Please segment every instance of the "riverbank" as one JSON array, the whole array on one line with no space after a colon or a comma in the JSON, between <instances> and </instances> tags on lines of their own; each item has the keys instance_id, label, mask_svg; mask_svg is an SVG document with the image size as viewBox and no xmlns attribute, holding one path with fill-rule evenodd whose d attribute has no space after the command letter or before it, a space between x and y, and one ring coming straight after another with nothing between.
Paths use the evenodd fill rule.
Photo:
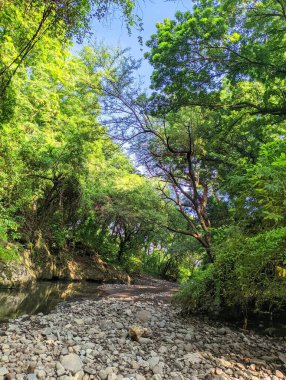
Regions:
<instances>
[{"instance_id":1,"label":"riverbank","mask_svg":"<svg viewBox=\"0 0 286 380\"><path fill-rule=\"evenodd\" d=\"M51 254L47 248L39 250L36 253L29 250L18 249L18 253L8 259L0 258L0 286L5 287L18 287L29 286L34 282L44 280L81 281L92 281L100 283L108 282L109 283L120 283L129 284L132 278L123 270L105 262L97 254L87 255L82 254L79 252L68 252L64 251L56 255ZM2 243L0 241L0 249Z\"/></svg>"},{"instance_id":2,"label":"riverbank","mask_svg":"<svg viewBox=\"0 0 286 380\"><path fill-rule=\"evenodd\" d=\"M158 284L157 292L140 291L140 287L147 287L143 284L125 287L130 289L129 294L122 295L123 286L116 286L102 285L108 296L99 300L85 299L60 304L52 314L44 315L25 316L0 326L0 380L6 371L12 374L12 379L79 380L194 380L200 379L209 380L245 379L254 380L274 380L285 379L286 347L286 340L259 336L253 333L240 330L234 330L193 317L182 318L177 308L168 301L170 292Z\"/></svg>"}]
</instances>

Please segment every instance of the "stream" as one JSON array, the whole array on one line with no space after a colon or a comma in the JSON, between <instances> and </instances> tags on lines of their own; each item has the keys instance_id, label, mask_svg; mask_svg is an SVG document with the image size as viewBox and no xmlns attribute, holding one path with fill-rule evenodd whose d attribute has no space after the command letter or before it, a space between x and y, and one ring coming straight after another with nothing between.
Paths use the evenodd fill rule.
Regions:
<instances>
[{"instance_id":1,"label":"stream","mask_svg":"<svg viewBox=\"0 0 286 380\"><path fill-rule=\"evenodd\" d=\"M61 302L63 301L85 297L92 298L98 298L102 296L103 292L98 289L99 284L92 282L69 282L47 281L41 281L24 288L0 288L0 323L8 320L16 318L22 315L30 315L40 313L48 314Z\"/></svg>"}]
</instances>

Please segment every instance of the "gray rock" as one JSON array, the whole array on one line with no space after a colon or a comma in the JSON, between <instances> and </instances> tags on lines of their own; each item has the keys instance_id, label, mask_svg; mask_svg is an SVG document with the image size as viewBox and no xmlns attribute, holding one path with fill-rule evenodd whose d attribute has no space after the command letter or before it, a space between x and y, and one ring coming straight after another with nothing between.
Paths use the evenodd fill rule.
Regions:
<instances>
[{"instance_id":1,"label":"gray rock","mask_svg":"<svg viewBox=\"0 0 286 380\"><path fill-rule=\"evenodd\" d=\"M9 370L5 367L0 367L0 375L3 376L9 372Z\"/></svg>"},{"instance_id":2,"label":"gray rock","mask_svg":"<svg viewBox=\"0 0 286 380\"><path fill-rule=\"evenodd\" d=\"M27 376L27 380L36 380L37 378L36 374L32 373L33 374L28 374Z\"/></svg>"},{"instance_id":3,"label":"gray rock","mask_svg":"<svg viewBox=\"0 0 286 380\"><path fill-rule=\"evenodd\" d=\"M36 373L37 378L41 380L45 380L47 376L46 377L46 372L43 370L37 370Z\"/></svg>"},{"instance_id":4,"label":"gray rock","mask_svg":"<svg viewBox=\"0 0 286 380\"><path fill-rule=\"evenodd\" d=\"M152 369L159 363L160 359L160 357L156 356L154 356L147 360L149 364L151 369Z\"/></svg>"},{"instance_id":5,"label":"gray rock","mask_svg":"<svg viewBox=\"0 0 286 380\"><path fill-rule=\"evenodd\" d=\"M62 366L67 370L71 371L74 374L78 372L82 369L83 364L80 358L77 354L72 353L63 357L61 361Z\"/></svg>"},{"instance_id":6,"label":"gray rock","mask_svg":"<svg viewBox=\"0 0 286 380\"><path fill-rule=\"evenodd\" d=\"M104 380L108 379L109 375L111 375L114 371L115 370L111 367L107 367L106 369L102 370L100 370L99 375L100 379Z\"/></svg>"},{"instance_id":7,"label":"gray rock","mask_svg":"<svg viewBox=\"0 0 286 380\"><path fill-rule=\"evenodd\" d=\"M149 321L152 317L152 315L149 311L143 310L142 310L136 313L136 319L143 323L145 323Z\"/></svg>"}]
</instances>

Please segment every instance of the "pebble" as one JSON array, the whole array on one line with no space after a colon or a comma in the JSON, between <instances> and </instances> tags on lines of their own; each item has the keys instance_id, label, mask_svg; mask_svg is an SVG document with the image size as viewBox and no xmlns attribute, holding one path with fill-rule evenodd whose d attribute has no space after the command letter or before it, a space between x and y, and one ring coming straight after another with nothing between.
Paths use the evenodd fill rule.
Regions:
<instances>
[{"instance_id":1,"label":"pebble","mask_svg":"<svg viewBox=\"0 0 286 380\"><path fill-rule=\"evenodd\" d=\"M0 376L3 376L9 372L7 368L5 367L0 367Z\"/></svg>"},{"instance_id":2,"label":"pebble","mask_svg":"<svg viewBox=\"0 0 286 380\"><path fill-rule=\"evenodd\" d=\"M9 372L15 380L191 380L258 380L286 380L282 366L278 365L285 356L285 342L280 338L264 337L248 332L228 328L216 323L195 317L182 318L177 307L160 299L158 294L150 294L142 293L139 299L130 298L122 300L117 298L87 299L60 304L50 315L23 316L0 326L0 380Z\"/></svg>"},{"instance_id":3,"label":"pebble","mask_svg":"<svg viewBox=\"0 0 286 380\"><path fill-rule=\"evenodd\" d=\"M81 370L83 365L81 359L77 354L72 353L67 355L66 355L62 358L61 363L62 367L66 370L70 371L74 374Z\"/></svg>"}]
</instances>

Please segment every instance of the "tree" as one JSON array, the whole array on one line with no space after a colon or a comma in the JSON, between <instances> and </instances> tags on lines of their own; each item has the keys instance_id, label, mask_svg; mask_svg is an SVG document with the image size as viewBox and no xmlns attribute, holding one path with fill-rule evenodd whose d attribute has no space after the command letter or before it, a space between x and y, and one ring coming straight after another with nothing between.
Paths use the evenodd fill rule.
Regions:
<instances>
[{"instance_id":1,"label":"tree","mask_svg":"<svg viewBox=\"0 0 286 380\"><path fill-rule=\"evenodd\" d=\"M135 152L138 162L145 167L151 177L159 178L159 183L158 187L165 201L173 203L185 220L185 226L181 229L168 225L169 230L191 236L198 240L205 250L209 260L213 260L211 249L211 225L208 215L207 205L208 197L215 193L216 174L208 163L210 156L206 153L204 143L201 139L200 129L204 123L204 113L198 108L194 110L190 109L185 109L180 112L168 113L165 117L155 118L151 116L146 97L140 93L140 89L135 87L133 72L137 67L137 62L124 56L124 52L115 52L115 56L106 51L98 52L90 50L84 52L84 58L93 75L104 67L105 74L102 81L103 100L106 114L112 114L111 118L105 117L105 122L109 125L111 133L118 139L129 143L129 151Z\"/></svg>"},{"instance_id":2,"label":"tree","mask_svg":"<svg viewBox=\"0 0 286 380\"><path fill-rule=\"evenodd\" d=\"M11 214L20 225L21 237L24 242L36 242L41 236L48 241L54 239L56 234L61 235L64 243L68 231L77 220L76 210L78 210L81 196L80 182L86 175L85 165L88 159L88 153L92 151L94 142L103 132L97 121L95 109L98 108L97 94L86 91L81 84L85 69L80 60L70 55L67 50L63 50L61 43L57 42L46 36L38 46L37 54L34 61L30 61L29 71L24 66L14 79L14 94L17 105L13 115L2 124L1 143L1 203L6 210L11 209ZM45 46L46 50L40 50Z\"/></svg>"},{"instance_id":3,"label":"tree","mask_svg":"<svg viewBox=\"0 0 286 380\"><path fill-rule=\"evenodd\" d=\"M283 57L285 48L284 30L285 26L285 7L281 1L277 0L249 1L241 3L235 0L224 0L218 3L214 1L200 1L195 4L193 12L177 13L175 20L165 19L163 23L157 23L157 33L152 36L148 44L151 49L147 56L154 69L152 77L156 107L163 108L177 107L189 105L199 105L219 110L235 111L244 110L244 116L251 115L259 115L263 122L265 115L273 115L278 119L285 119L285 98L283 94L285 72L286 68ZM221 91L223 87L227 92L227 96L222 96Z\"/></svg>"},{"instance_id":4,"label":"tree","mask_svg":"<svg viewBox=\"0 0 286 380\"><path fill-rule=\"evenodd\" d=\"M125 19L127 26L134 24L136 18L133 14L135 3L129 0L123 1L117 0L109 1L105 0L100 2L93 0L58 1L52 0L43 1L35 0L14 0L10 1L4 1L0 6L0 21L1 25L0 38L1 49L0 58L0 95L5 98L5 92L10 82L25 60L29 61L36 45L40 41L46 36L48 36L62 42L68 43L72 37L76 37L80 40L90 29L90 21L93 19L102 20L108 13L113 11L117 8L121 11Z\"/></svg>"},{"instance_id":5,"label":"tree","mask_svg":"<svg viewBox=\"0 0 286 380\"><path fill-rule=\"evenodd\" d=\"M150 244L154 244L160 238L160 228L165 221L167 215L162 203L156 191L151 183L141 176L132 172L126 173L121 169L119 173L121 172L121 176L108 176L104 173L104 180L100 185L98 194L94 194L95 198L94 200L96 207L95 213L97 218L101 225L107 226L111 236L117 243L116 260L119 264L123 264L127 255L136 255L137 250L144 252L148 251Z\"/></svg>"},{"instance_id":6,"label":"tree","mask_svg":"<svg viewBox=\"0 0 286 380\"><path fill-rule=\"evenodd\" d=\"M181 294L184 305L200 311L226 311L230 314L237 310L247 314L248 310L273 310L285 306L283 290L286 281L283 277L285 261L285 205L283 199L285 195L285 161L284 157L285 141L285 35L285 4L278 0L269 0L240 2L235 0L209 1L197 1L192 12L177 13L174 19L157 24L157 33L152 36L149 42L150 51L147 56L154 69L152 77L153 92L149 105L149 115L166 120L170 114L181 114L187 109L194 111L198 106L203 113L204 120L199 129L200 140L195 141L197 149L203 144L206 154L204 158L210 171L215 176L214 195L208 199L210 205L216 205L216 209L209 207L208 214L212 222L213 262L195 270L186 288ZM178 134L185 134L181 124ZM217 205L224 212L218 216Z\"/></svg>"},{"instance_id":7,"label":"tree","mask_svg":"<svg viewBox=\"0 0 286 380\"><path fill-rule=\"evenodd\" d=\"M285 7L280 1L242 2L225 0L219 3L212 1L200 1L195 4L193 12L177 13L174 20L165 20L157 25L157 33L152 36L149 42L150 51L147 56L154 69L152 77L152 86L154 90L150 107L152 114L163 117L171 111L200 106L204 110L206 119L203 134L206 148L212 160L212 168L219 176L219 194L228 198L229 208L235 209L233 215L236 221L245 219L247 225L261 223L261 203L257 202L251 189L246 187L246 179L253 165L257 165L264 146L283 139L285 135L285 98L283 94L285 83L284 79L285 65L283 57L285 53L284 33L285 21ZM237 202L241 188L245 188L244 199L249 200L242 203Z\"/></svg>"}]
</instances>

